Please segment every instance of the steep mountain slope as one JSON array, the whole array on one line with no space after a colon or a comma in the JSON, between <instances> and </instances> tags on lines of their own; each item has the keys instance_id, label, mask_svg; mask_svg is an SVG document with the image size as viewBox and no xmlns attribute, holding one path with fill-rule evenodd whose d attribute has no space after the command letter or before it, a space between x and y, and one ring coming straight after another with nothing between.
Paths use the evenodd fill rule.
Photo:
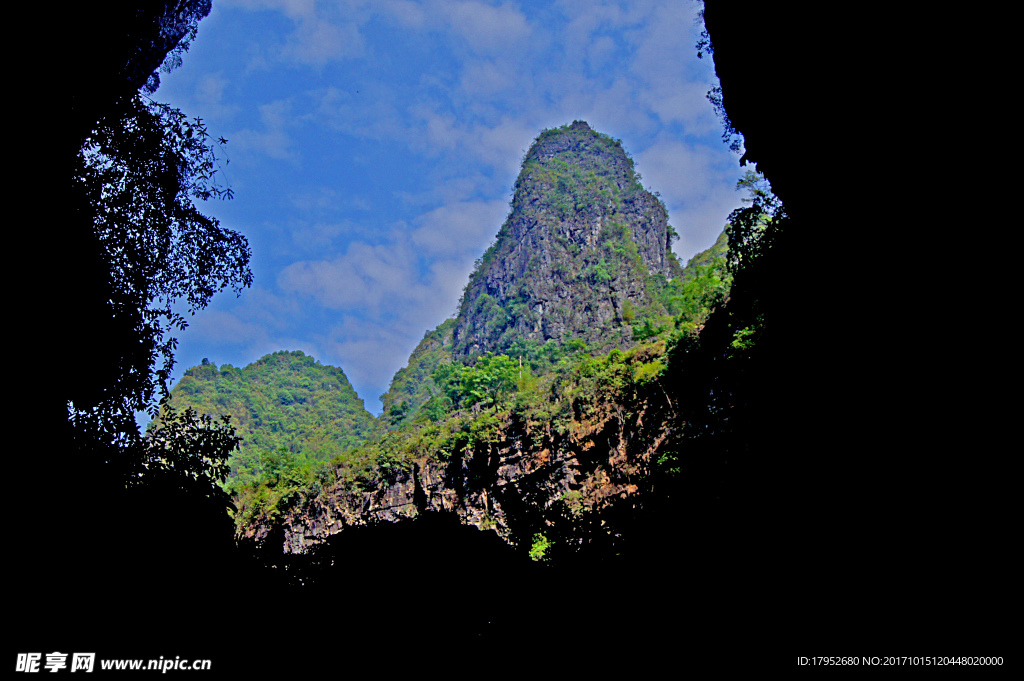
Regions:
<instances>
[{"instance_id":1,"label":"steep mountain slope","mask_svg":"<svg viewBox=\"0 0 1024 681\"><path fill-rule=\"evenodd\" d=\"M621 143L592 130L585 122L580 121L542 133L528 151L516 183L510 214L466 286L453 334L454 356L459 359L507 349L517 339L539 342L577 338L598 349L625 348L633 343L632 322L665 314L665 307L653 294L648 281L653 277L674 278L681 270L670 248L674 232L668 224L666 208L657 197L644 190Z\"/></svg>"},{"instance_id":2,"label":"steep mountain slope","mask_svg":"<svg viewBox=\"0 0 1024 681\"><path fill-rule=\"evenodd\" d=\"M396 426L416 413L436 391L430 374L442 363L452 361L453 332L455 325L455 319L447 319L433 331L429 331L413 351L406 366L399 370L394 376L387 392L381 396L383 408L383 417L388 426Z\"/></svg>"},{"instance_id":3,"label":"steep mountain slope","mask_svg":"<svg viewBox=\"0 0 1024 681\"><path fill-rule=\"evenodd\" d=\"M464 291L457 317L428 332L382 398L385 418L391 428L410 421L438 389L430 375L441 364L455 361L469 363L484 353L502 353L536 365L542 355L548 365L555 364L570 341L594 354L626 349L673 326L673 316L697 316L704 287L685 287L717 266L719 275L726 248L724 231L716 244L681 268L670 246L677 233L668 223L666 209L658 197L645 190L620 142L591 129L584 121L542 132L524 157L509 214L491 246L481 258Z\"/></svg>"}]
</instances>

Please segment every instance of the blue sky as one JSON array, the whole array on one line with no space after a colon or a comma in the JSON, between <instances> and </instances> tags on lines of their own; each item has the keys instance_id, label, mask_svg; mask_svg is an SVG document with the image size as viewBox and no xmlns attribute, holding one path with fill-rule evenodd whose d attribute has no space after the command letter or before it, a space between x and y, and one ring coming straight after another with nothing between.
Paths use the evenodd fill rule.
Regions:
<instances>
[{"instance_id":1,"label":"blue sky","mask_svg":"<svg viewBox=\"0 0 1024 681\"><path fill-rule=\"evenodd\" d=\"M682 261L713 244L731 210L741 205L739 156L721 141L721 125L705 96L714 79L712 62L696 58L697 4L686 0L499 2L484 0L215 0L179 70L164 76L155 98L204 119L212 136L228 138L223 178L236 193L233 201L205 203L203 210L250 239L254 285L238 298L223 292L179 334L176 377L205 358L241 367L275 350L301 350L326 364L341 366L372 413L380 412L379 397L425 332L453 314L472 267L504 222L521 157L541 130L581 120L623 142L649 190L659 192L681 237L674 248Z\"/></svg>"}]
</instances>

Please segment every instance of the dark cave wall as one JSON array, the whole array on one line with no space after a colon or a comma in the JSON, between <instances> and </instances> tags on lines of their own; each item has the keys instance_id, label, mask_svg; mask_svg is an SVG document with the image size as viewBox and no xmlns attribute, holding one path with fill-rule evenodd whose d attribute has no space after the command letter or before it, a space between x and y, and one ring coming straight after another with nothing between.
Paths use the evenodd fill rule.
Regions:
<instances>
[{"instance_id":1,"label":"dark cave wall","mask_svg":"<svg viewBox=\"0 0 1024 681\"><path fill-rule=\"evenodd\" d=\"M935 16L857 7L707 1L704 15L728 118L745 141L745 159L764 173L792 219L759 272L758 302L767 319L762 358L738 399L749 404L743 427L750 454L741 464L748 507L764 510L739 529L776 562L768 580L832 605L800 605L798 618L839 626L828 636L851 635L869 619L885 616L870 629L875 640L898 635L946 640L1000 640L995 626L972 629L963 622L989 622L1009 581L1007 540L1012 530L998 407L989 375L1009 368L993 356L989 326L1000 318L989 303L958 292L947 264L954 256L949 238L970 224L955 185L936 198L935 178L946 173L958 143L956 81L964 72L951 31L939 31ZM937 329L953 308L972 310L970 328L948 335ZM970 538L971 552L950 551L949 538ZM934 600L941 592L956 603L945 611ZM836 598L855 605L834 607Z\"/></svg>"}]
</instances>

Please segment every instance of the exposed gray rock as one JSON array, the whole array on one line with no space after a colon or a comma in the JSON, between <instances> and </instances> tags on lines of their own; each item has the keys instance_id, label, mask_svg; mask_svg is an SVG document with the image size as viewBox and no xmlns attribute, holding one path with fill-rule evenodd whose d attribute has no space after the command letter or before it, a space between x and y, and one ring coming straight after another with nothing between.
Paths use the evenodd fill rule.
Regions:
<instances>
[{"instance_id":1,"label":"exposed gray rock","mask_svg":"<svg viewBox=\"0 0 1024 681\"><path fill-rule=\"evenodd\" d=\"M680 271L670 248L671 236L663 203L640 185L631 161L619 142L592 130L586 123L578 121L569 126L543 132L527 153L515 187L512 209L493 246L483 256L466 289L454 331L454 354L456 359L502 350L518 338L537 340L580 338L600 349L630 346L633 334L628 322L635 311L656 305L647 291L648 276L658 274L671 277Z\"/></svg>"},{"instance_id":2,"label":"exposed gray rock","mask_svg":"<svg viewBox=\"0 0 1024 681\"><path fill-rule=\"evenodd\" d=\"M627 415L613 399L588 408L589 416L574 419L566 433L553 431L550 424L522 424L507 414L497 437L485 447L461 453L446 462L423 458L388 484L363 490L339 483L322 495L290 510L281 522L285 533L284 552L299 553L350 527L396 522L430 512L457 513L461 523L495 533L512 546L530 541L534 532L570 515L576 520L597 515L614 504L629 504L638 491L637 481L642 478L669 428L665 406L659 399ZM259 525L250 529L249 535L263 540L271 527ZM594 524L580 522L580 536Z\"/></svg>"}]
</instances>

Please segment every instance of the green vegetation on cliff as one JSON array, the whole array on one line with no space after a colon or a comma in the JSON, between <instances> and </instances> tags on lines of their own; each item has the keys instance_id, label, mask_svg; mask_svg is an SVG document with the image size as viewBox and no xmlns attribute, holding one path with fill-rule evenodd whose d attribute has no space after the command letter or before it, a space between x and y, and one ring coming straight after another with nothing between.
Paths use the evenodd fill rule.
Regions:
<instances>
[{"instance_id":1,"label":"green vegetation on cliff","mask_svg":"<svg viewBox=\"0 0 1024 681\"><path fill-rule=\"evenodd\" d=\"M455 319L448 319L432 331L427 332L410 357L407 366L399 370L393 378L388 391L381 397L383 408L383 418L388 426L397 426L406 421L436 393L432 379L432 374L443 361L450 361L451 357L452 334L455 324Z\"/></svg>"},{"instance_id":2,"label":"green vegetation on cliff","mask_svg":"<svg viewBox=\"0 0 1024 681\"><path fill-rule=\"evenodd\" d=\"M429 334L420 348L430 347L429 352L418 349L409 365L424 375L428 356L434 371L418 383L402 382L403 390L416 386L409 394L428 396L418 409L394 410L388 422L392 430L380 441L366 445L363 458L376 460L376 479L387 483L398 471L408 471L415 462L463 460L490 449L503 435L501 423L537 424L549 433L567 435L580 420L590 418L604 404L618 403L656 383L662 394L661 377L667 366L666 347L673 348L692 336L726 295L730 278L726 269L724 237L714 247L694 257L686 268L687 279L662 281L660 288L652 287L671 313L658 318L664 326L647 327L647 336L636 340L628 350L603 351L576 337L564 340L517 338L500 354L491 353L463 360L453 358L450 344L436 344L440 330ZM442 328L448 330L453 320L447 320ZM405 380L412 372L399 373Z\"/></svg>"},{"instance_id":3,"label":"green vegetation on cliff","mask_svg":"<svg viewBox=\"0 0 1024 681\"><path fill-rule=\"evenodd\" d=\"M659 198L644 189L621 143L579 122L542 132L526 154L516 183L510 213L493 243L481 257L465 289L457 317L427 334L383 397L386 426L393 429L420 420L437 420L457 403L435 381L435 371L449 362L471 368L478 357L497 354L528 362L533 376L548 375L563 357L579 354L603 355L614 348L625 350L639 342L655 340L679 328L691 331L699 327L715 301L723 299L731 280L726 270L727 245L724 232L716 244L681 267L670 247L677 235Z\"/></svg>"},{"instance_id":4,"label":"green vegetation on cliff","mask_svg":"<svg viewBox=\"0 0 1024 681\"><path fill-rule=\"evenodd\" d=\"M243 368L207 363L189 369L171 392L171 406L181 409L188 407L215 417L228 417L241 439L240 449L229 460L231 472L225 488L236 495L239 514L236 518L241 524L260 515L274 515L298 493L318 489L334 481L329 462L362 444L373 432L374 420L340 368L323 365L300 351L288 352L281 351L267 356Z\"/></svg>"}]
</instances>

